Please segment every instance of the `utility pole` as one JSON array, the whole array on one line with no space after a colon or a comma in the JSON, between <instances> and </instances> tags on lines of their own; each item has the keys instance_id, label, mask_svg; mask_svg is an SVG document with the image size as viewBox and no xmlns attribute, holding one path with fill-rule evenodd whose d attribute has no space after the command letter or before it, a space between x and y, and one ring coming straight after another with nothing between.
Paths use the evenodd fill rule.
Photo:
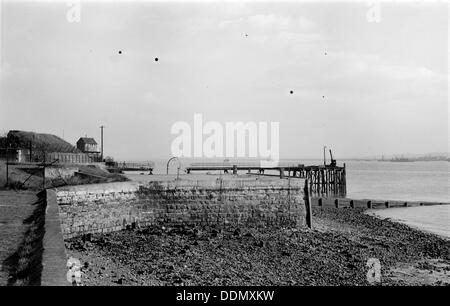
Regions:
<instances>
[{"instance_id":1,"label":"utility pole","mask_svg":"<svg viewBox=\"0 0 450 306\"><path fill-rule=\"evenodd\" d=\"M328 147L324 146L323 147L323 152L324 162L324 166L326 166L326 148Z\"/></svg>"},{"instance_id":2,"label":"utility pole","mask_svg":"<svg viewBox=\"0 0 450 306\"><path fill-rule=\"evenodd\" d=\"M105 127L102 125L100 126L101 132L101 161L103 161L103 131Z\"/></svg>"},{"instance_id":3,"label":"utility pole","mask_svg":"<svg viewBox=\"0 0 450 306\"><path fill-rule=\"evenodd\" d=\"M6 155L6 187L9 187L9 163L8 148L8 144L7 144L5 149Z\"/></svg>"}]
</instances>

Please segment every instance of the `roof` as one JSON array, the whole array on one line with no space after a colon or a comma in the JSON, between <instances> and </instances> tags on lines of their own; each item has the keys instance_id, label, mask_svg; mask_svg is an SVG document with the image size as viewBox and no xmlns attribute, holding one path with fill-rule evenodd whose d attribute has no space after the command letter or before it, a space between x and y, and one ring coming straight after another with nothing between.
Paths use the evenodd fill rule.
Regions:
<instances>
[{"instance_id":1,"label":"roof","mask_svg":"<svg viewBox=\"0 0 450 306\"><path fill-rule=\"evenodd\" d=\"M7 136L8 140L12 147L19 148L23 148L28 149L32 143L34 150L44 150L47 152L56 152L71 153L75 153L80 152L74 146L57 136L50 134L32 132L15 130L10 130Z\"/></svg>"},{"instance_id":2,"label":"roof","mask_svg":"<svg viewBox=\"0 0 450 306\"><path fill-rule=\"evenodd\" d=\"M81 137L77 142L77 143L81 141L82 141L86 144L92 144L96 145L97 143L94 139L94 138L85 137Z\"/></svg>"}]
</instances>

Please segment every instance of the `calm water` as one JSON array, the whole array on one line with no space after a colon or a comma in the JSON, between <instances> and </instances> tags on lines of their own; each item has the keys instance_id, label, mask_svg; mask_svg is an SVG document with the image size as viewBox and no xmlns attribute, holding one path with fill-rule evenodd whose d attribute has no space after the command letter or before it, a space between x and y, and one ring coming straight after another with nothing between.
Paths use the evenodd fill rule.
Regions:
<instances>
[{"instance_id":1,"label":"calm water","mask_svg":"<svg viewBox=\"0 0 450 306\"><path fill-rule=\"evenodd\" d=\"M450 239L450 205L441 205L437 206L428 206L401 208L377 209L370 210L366 213L382 218L389 218L395 221L403 223L421 230L439 235Z\"/></svg>"},{"instance_id":2,"label":"calm water","mask_svg":"<svg viewBox=\"0 0 450 306\"><path fill-rule=\"evenodd\" d=\"M361 161L355 162L350 161L345 164L347 164L347 193L349 198L362 199L366 198L375 199L399 200L412 201L427 201L450 202L450 162L365 162Z\"/></svg>"},{"instance_id":3,"label":"calm water","mask_svg":"<svg viewBox=\"0 0 450 306\"><path fill-rule=\"evenodd\" d=\"M348 162L347 181L348 197L361 199L367 198L393 200L450 202L450 162ZM408 225L418 229L445 237L450 239L450 205L442 205L438 206L430 206L382 209L372 210L367 213L383 218L388 218Z\"/></svg>"}]
</instances>

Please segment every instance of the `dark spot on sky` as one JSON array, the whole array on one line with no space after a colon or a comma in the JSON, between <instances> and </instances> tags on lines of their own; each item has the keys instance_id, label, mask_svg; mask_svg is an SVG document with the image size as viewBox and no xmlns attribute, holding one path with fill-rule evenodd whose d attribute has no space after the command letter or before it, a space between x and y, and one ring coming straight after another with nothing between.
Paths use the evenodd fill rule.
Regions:
<instances>
[{"instance_id":1,"label":"dark spot on sky","mask_svg":"<svg viewBox=\"0 0 450 306\"><path fill-rule=\"evenodd\" d=\"M157 57L153 60L158 61L159 59Z\"/></svg>"},{"instance_id":2,"label":"dark spot on sky","mask_svg":"<svg viewBox=\"0 0 450 306\"><path fill-rule=\"evenodd\" d=\"M326 55L327 55L327 52L323 53Z\"/></svg>"},{"instance_id":3,"label":"dark spot on sky","mask_svg":"<svg viewBox=\"0 0 450 306\"><path fill-rule=\"evenodd\" d=\"M290 94L293 94L293 90L292 91L291 89Z\"/></svg>"},{"instance_id":4,"label":"dark spot on sky","mask_svg":"<svg viewBox=\"0 0 450 306\"><path fill-rule=\"evenodd\" d=\"M248 37L248 34L245 34L245 37Z\"/></svg>"},{"instance_id":5,"label":"dark spot on sky","mask_svg":"<svg viewBox=\"0 0 450 306\"><path fill-rule=\"evenodd\" d=\"M117 52L120 54L122 54L122 51L120 50Z\"/></svg>"},{"instance_id":6,"label":"dark spot on sky","mask_svg":"<svg viewBox=\"0 0 450 306\"><path fill-rule=\"evenodd\" d=\"M326 96L322 96L323 100L325 97Z\"/></svg>"}]
</instances>

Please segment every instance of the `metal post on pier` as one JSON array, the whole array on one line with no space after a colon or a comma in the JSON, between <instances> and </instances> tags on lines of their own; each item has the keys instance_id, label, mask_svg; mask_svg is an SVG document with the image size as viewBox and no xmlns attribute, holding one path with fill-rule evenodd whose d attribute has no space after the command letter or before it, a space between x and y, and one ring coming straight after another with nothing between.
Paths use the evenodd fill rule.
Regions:
<instances>
[{"instance_id":1,"label":"metal post on pier","mask_svg":"<svg viewBox=\"0 0 450 306\"><path fill-rule=\"evenodd\" d=\"M308 179L305 180L304 191L304 197L306 213L306 224L311 230L312 226L312 218L311 201L311 197L309 188Z\"/></svg>"}]
</instances>

